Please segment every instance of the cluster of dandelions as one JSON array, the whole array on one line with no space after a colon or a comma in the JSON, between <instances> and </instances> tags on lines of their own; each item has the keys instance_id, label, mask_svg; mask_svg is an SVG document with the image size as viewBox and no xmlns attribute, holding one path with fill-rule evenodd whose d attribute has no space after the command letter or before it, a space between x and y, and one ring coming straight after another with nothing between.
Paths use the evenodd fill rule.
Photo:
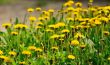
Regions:
<instances>
[{"instance_id":1,"label":"cluster of dandelions","mask_svg":"<svg viewBox=\"0 0 110 65\"><path fill-rule=\"evenodd\" d=\"M2 24L2 26L7 30L4 32L0 32L0 64L3 65L44 65L42 64L49 65L108 65L110 62L110 50L109 52L110 46L109 42L110 40L110 6L96 6L92 5L93 0L90 0L89 5L88 3L88 8L83 8L82 5L84 5L80 2L75 2L70 0L65 3L62 6L60 10L48 9L50 10L43 10L40 8L31 8L27 9L27 13L25 17L26 19L22 22L19 20L14 21L16 22L11 21L7 23ZM32 14L37 12L40 13L38 17Z\"/></svg>"}]
</instances>

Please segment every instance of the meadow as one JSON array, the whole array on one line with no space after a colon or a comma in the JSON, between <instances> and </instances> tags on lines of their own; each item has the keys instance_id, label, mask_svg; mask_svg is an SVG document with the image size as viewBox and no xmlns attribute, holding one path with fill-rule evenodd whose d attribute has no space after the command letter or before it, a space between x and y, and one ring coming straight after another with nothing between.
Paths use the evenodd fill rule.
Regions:
<instances>
[{"instance_id":1,"label":"meadow","mask_svg":"<svg viewBox=\"0 0 110 65\"><path fill-rule=\"evenodd\" d=\"M88 3L88 7L86 8L83 7L83 3L79 2L75 2L71 0L70 0L62 4L62 5L60 10L49 9L47 10L41 10L43 9L39 7L33 8L28 8L25 16L23 21L20 21L17 17L15 21L11 20L8 21L10 22L4 23L3 22L2 27L4 27L6 31L0 31L0 65L109 65L110 63L110 7L109 5L105 6L94 6L93 4L93 0L90 0ZM40 13L39 16L35 16L31 14L35 13L37 13L35 12Z\"/></svg>"}]
</instances>

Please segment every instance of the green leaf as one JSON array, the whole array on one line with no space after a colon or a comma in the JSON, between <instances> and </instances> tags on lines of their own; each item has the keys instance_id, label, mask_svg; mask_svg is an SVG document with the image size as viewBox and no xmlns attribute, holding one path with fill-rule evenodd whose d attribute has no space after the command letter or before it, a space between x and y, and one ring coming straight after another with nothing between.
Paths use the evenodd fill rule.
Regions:
<instances>
[{"instance_id":1,"label":"green leaf","mask_svg":"<svg viewBox=\"0 0 110 65\"><path fill-rule=\"evenodd\" d=\"M19 18L18 20L17 16L14 24L18 24L19 22Z\"/></svg>"},{"instance_id":2,"label":"green leaf","mask_svg":"<svg viewBox=\"0 0 110 65\"><path fill-rule=\"evenodd\" d=\"M1 37L4 33L5 32L0 31L0 35Z\"/></svg>"},{"instance_id":3,"label":"green leaf","mask_svg":"<svg viewBox=\"0 0 110 65\"><path fill-rule=\"evenodd\" d=\"M1 41L5 44L7 44L7 42L4 37L0 36Z\"/></svg>"}]
</instances>

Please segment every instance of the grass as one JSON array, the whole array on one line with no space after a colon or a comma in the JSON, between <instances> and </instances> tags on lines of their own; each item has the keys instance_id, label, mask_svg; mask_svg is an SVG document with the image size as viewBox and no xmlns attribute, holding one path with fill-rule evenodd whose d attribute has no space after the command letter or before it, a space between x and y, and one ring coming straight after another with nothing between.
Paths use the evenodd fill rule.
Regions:
<instances>
[{"instance_id":1,"label":"grass","mask_svg":"<svg viewBox=\"0 0 110 65\"><path fill-rule=\"evenodd\" d=\"M7 5L12 4L17 2L19 1L11 0L0 0L0 5L4 5L9 4Z\"/></svg>"}]
</instances>

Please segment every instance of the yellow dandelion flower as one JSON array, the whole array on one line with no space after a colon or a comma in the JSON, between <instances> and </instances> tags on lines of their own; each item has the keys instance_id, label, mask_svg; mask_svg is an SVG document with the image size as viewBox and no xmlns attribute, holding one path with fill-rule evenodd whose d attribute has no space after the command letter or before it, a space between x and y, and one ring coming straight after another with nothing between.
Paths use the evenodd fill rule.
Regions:
<instances>
[{"instance_id":1,"label":"yellow dandelion flower","mask_svg":"<svg viewBox=\"0 0 110 65\"><path fill-rule=\"evenodd\" d=\"M49 9L48 12L53 13L54 13L54 9Z\"/></svg>"},{"instance_id":2,"label":"yellow dandelion flower","mask_svg":"<svg viewBox=\"0 0 110 65\"><path fill-rule=\"evenodd\" d=\"M97 19L93 22L97 25L100 25L101 24L100 20Z\"/></svg>"},{"instance_id":3,"label":"yellow dandelion flower","mask_svg":"<svg viewBox=\"0 0 110 65\"><path fill-rule=\"evenodd\" d=\"M74 26L69 26L74 29L76 27Z\"/></svg>"},{"instance_id":4,"label":"yellow dandelion flower","mask_svg":"<svg viewBox=\"0 0 110 65\"><path fill-rule=\"evenodd\" d=\"M11 23L5 23L1 25L3 26L2 27L8 28L11 27Z\"/></svg>"},{"instance_id":5,"label":"yellow dandelion flower","mask_svg":"<svg viewBox=\"0 0 110 65\"><path fill-rule=\"evenodd\" d=\"M16 56L18 54L16 52L12 51L11 52L10 50L9 55Z\"/></svg>"},{"instance_id":6,"label":"yellow dandelion flower","mask_svg":"<svg viewBox=\"0 0 110 65\"><path fill-rule=\"evenodd\" d=\"M11 62L11 59L8 57L4 57L4 62Z\"/></svg>"},{"instance_id":7,"label":"yellow dandelion flower","mask_svg":"<svg viewBox=\"0 0 110 65\"><path fill-rule=\"evenodd\" d=\"M3 59L7 56L0 55L0 59L5 60Z\"/></svg>"},{"instance_id":8,"label":"yellow dandelion flower","mask_svg":"<svg viewBox=\"0 0 110 65\"><path fill-rule=\"evenodd\" d=\"M5 56L1 55L0 54L0 59L3 59L4 61Z\"/></svg>"},{"instance_id":9,"label":"yellow dandelion flower","mask_svg":"<svg viewBox=\"0 0 110 65\"><path fill-rule=\"evenodd\" d=\"M73 37L77 39L78 38L84 38L84 36L83 36L80 32L76 33L77 34Z\"/></svg>"},{"instance_id":10,"label":"yellow dandelion flower","mask_svg":"<svg viewBox=\"0 0 110 65\"><path fill-rule=\"evenodd\" d=\"M74 14L73 12L74 16L79 16L79 12L74 12Z\"/></svg>"},{"instance_id":11,"label":"yellow dandelion flower","mask_svg":"<svg viewBox=\"0 0 110 65\"><path fill-rule=\"evenodd\" d=\"M60 34L59 37L61 37L61 38L66 36L64 35L66 34Z\"/></svg>"},{"instance_id":12,"label":"yellow dandelion flower","mask_svg":"<svg viewBox=\"0 0 110 65\"><path fill-rule=\"evenodd\" d=\"M38 7L37 6L36 11L41 11L41 9L42 8Z\"/></svg>"},{"instance_id":13,"label":"yellow dandelion flower","mask_svg":"<svg viewBox=\"0 0 110 65\"><path fill-rule=\"evenodd\" d=\"M110 34L109 31L105 31L103 32L105 35L109 35Z\"/></svg>"},{"instance_id":14,"label":"yellow dandelion flower","mask_svg":"<svg viewBox=\"0 0 110 65\"><path fill-rule=\"evenodd\" d=\"M36 48L35 51L40 52L44 51L40 48Z\"/></svg>"},{"instance_id":15,"label":"yellow dandelion flower","mask_svg":"<svg viewBox=\"0 0 110 65\"><path fill-rule=\"evenodd\" d=\"M86 9L81 10L84 12L88 12L88 10Z\"/></svg>"},{"instance_id":16,"label":"yellow dandelion flower","mask_svg":"<svg viewBox=\"0 0 110 65\"><path fill-rule=\"evenodd\" d=\"M27 62L23 61L18 63L21 65L27 64L25 63Z\"/></svg>"},{"instance_id":17,"label":"yellow dandelion flower","mask_svg":"<svg viewBox=\"0 0 110 65\"><path fill-rule=\"evenodd\" d=\"M48 25L49 28L54 28L55 26L53 23L52 25Z\"/></svg>"},{"instance_id":18,"label":"yellow dandelion flower","mask_svg":"<svg viewBox=\"0 0 110 65\"><path fill-rule=\"evenodd\" d=\"M58 48L59 47L55 46L50 49L54 50L58 50Z\"/></svg>"},{"instance_id":19,"label":"yellow dandelion flower","mask_svg":"<svg viewBox=\"0 0 110 65\"><path fill-rule=\"evenodd\" d=\"M42 11L43 15L46 16L50 16L50 13L47 11Z\"/></svg>"},{"instance_id":20,"label":"yellow dandelion flower","mask_svg":"<svg viewBox=\"0 0 110 65\"><path fill-rule=\"evenodd\" d=\"M36 17L35 16L31 16L30 15L29 20L32 22L36 21Z\"/></svg>"},{"instance_id":21,"label":"yellow dandelion flower","mask_svg":"<svg viewBox=\"0 0 110 65\"><path fill-rule=\"evenodd\" d=\"M110 57L106 58L110 61Z\"/></svg>"},{"instance_id":22,"label":"yellow dandelion flower","mask_svg":"<svg viewBox=\"0 0 110 65\"><path fill-rule=\"evenodd\" d=\"M79 48L83 49L87 46L84 44L83 44L79 46L81 47Z\"/></svg>"},{"instance_id":23,"label":"yellow dandelion flower","mask_svg":"<svg viewBox=\"0 0 110 65\"><path fill-rule=\"evenodd\" d=\"M59 28L59 26L55 25L48 25L49 28Z\"/></svg>"},{"instance_id":24,"label":"yellow dandelion flower","mask_svg":"<svg viewBox=\"0 0 110 65\"><path fill-rule=\"evenodd\" d=\"M67 2L70 4L73 5L74 3L75 2L71 0Z\"/></svg>"},{"instance_id":25,"label":"yellow dandelion flower","mask_svg":"<svg viewBox=\"0 0 110 65\"><path fill-rule=\"evenodd\" d=\"M69 1L63 4L65 5L63 6L67 7L72 6L74 3L74 1Z\"/></svg>"},{"instance_id":26,"label":"yellow dandelion flower","mask_svg":"<svg viewBox=\"0 0 110 65\"><path fill-rule=\"evenodd\" d=\"M58 39L61 41L65 40L61 38L62 39Z\"/></svg>"},{"instance_id":27,"label":"yellow dandelion flower","mask_svg":"<svg viewBox=\"0 0 110 65\"><path fill-rule=\"evenodd\" d=\"M94 2L92 1L94 0L89 0L90 3Z\"/></svg>"},{"instance_id":28,"label":"yellow dandelion flower","mask_svg":"<svg viewBox=\"0 0 110 65\"><path fill-rule=\"evenodd\" d=\"M12 35L18 35L18 32L11 32Z\"/></svg>"},{"instance_id":29,"label":"yellow dandelion flower","mask_svg":"<svg viewBox=\"0 0 110 65\"><path fill-rule=\"evenodd\" d=\"M4 60L4 62L11 62L11 59L8 57L2 55L1 57L0 55L0 59Z\"/></svg>"},{"instance_id":30,"label":"yellow dandelion flower","mask_svg":"<svg viewBox=\"0 0 110 65\"><path fill-rule=\"evenodd\" d=\"M33 12L35 10L32 8L28 8L27 11L29 12Z\"/></svg>"},{"instance_id":31,"label":"yellow dandelion flower","mask_svg":"<svg viewBox=\"0 0 110 65\"><path fill-rule=\"evenodd\" d=\"M74 11L74 8L73 7L69 7L66 9L69 13L70 12Z\"/></svg>"},{"instance_id":32,"label":"yellow dandelion flower","mask_svg":"<svg viewBox=\"0 0 110 65\"><path fill-rule=\"evenodd\" d=\"M70 44L74 46L75 46L79 45L79 41L77 40L72 40Z\"/></svg>"},{"instance_id":33,"label":"yellow dandelion flower","mask_svg":"<svg viewBox=\"0 0 110 65\"><path fill-rule=\"evenodd\" d=\"M63 27L67 25L63 22L59 22L55 24L55 25L59 27Z\"/></svg>"},{"instance_id":34,"label":"yellow dandelion flower","mask_svg":"<svg viewBox=\"0 0 110 65\"><path fill-rule=\"evenodd\" d=\"M99 18L101 22L102 20L104 23L108 23L109 21L110 20L106 17L101 17Z\"/></svg>"},{"instance_id":35,"label":"yellow dandelion flower","mask_svg":"<svg viewBox=\"0 0 110 65\"><path fill-rule=\"evenodd\" d=\"M59 38L59 35L57 34L53 34L53 35L49 37L52 39Z\"/></svg>"},{"instance_id":36,"label":"yellow dandelion flower","mask_svg":"<svg viewBox=\"0 0 110 65\"><path fill-rule=\"evenodd\" d=\"M41 21L45 21L45 18L43 17L39 17L38 20Z\"/></svg>"},{"instance_id":37,"label":"yellow dandelion flower","mask_svg":"<svg viewBox=\"0 0 110 65\"><path fill-rule=\"evenodd\" d=\"M83 25L80 27L84 29L84 28L87 29L85 28L90 28L90 26L87 26Z\"/></svg>"},{"instance_id":38,"label":"yellow dandelion flower","mask_svg":"<svg viewBox=\"0 0 110 65\"><path fill-rule=\"evenodd\" d=\"M72 6L70 3L66 2L65 4L64 2L64 7L68 7Z\"/></svg>"},{"instance_id":39,"label":"yellow dandelion flower","mask_svg":"<svg viewBox=\"0 0 110 65\"><path fill-rule=\"evenodd\" d=\"M51 18L48 16L44 16L43 19L48 20ZM41 21L42 21L42 20L41 19Z\"/></svg>"},{"instance_id":40,"label":"yellow dandelion flower","mask_svg":"<svg viewBox=\"0 0 110 65\"><path fill-rule=\"evenodd\" d=\"M77 7L81 7L82 5L82 3L80 2L78 2L74 5Z\"/></svg>"},{"instance_id":41,"label":"yellow dandelion flower","mask_svg":"<svg viewBox=\"0 0 110 65\"><path fill-rule=\"evenodd\" d=\"M62 33L67 33L71 32L67 29L65 29L60 32Z\"/></svg>"},{"instance_id":42,"label":"yellow dandelion flower","mask_svg":"<svg viewBox=\"0 0 110 65\"><path fill-rule=\"evenodd\" d=\"M86 22L82 22L79 24L84 25L86 24Z\"/></svg>"},{"instance_id":43,"label":"yellow dandelion flower","mask_svg":"<svg viewBox=\"0 0 110 65\"><path fill-rule=\"evenodd\" d=\"M68 59L73 59L71 60L75 59L75 56L74 55L68 55Z\"/></svg>"},{"instance_id":44,"label":"yellow dandelion flower","mask_svg":"<svg viewBox=\"0 0 110 65\"><path fill-rule=\"evenodd\" d=\"M53 30L49 29L44 30L47 32L53 32Z\"/></svg>"},{"instance_id":45,"label":"yellow dandelion flower","mask_svg":"<svg viewBox=\"0 0 110 65\"><path fill-rule=\"evenodd\" d=\"M37 25L43 25L43 23L41 22L36 22Z\"/></svg>"},{"instance_id":46,"label":"yellow dandelion flower","mask_svg":"<svg viewBox=\"0 0 110 65\"><path fill-rule=\"evenodd\" d=\"M75 26L75 29L78 29L82 28L82 25L79 25ZM77 38L80 36L76 37ZM76 36L76 35L75 34L75 36Z\"/></svg>"},{"instance_id":47,"label":"yellow dandelion flower","mask_svg":"<svg viewBox=\"0 0 110 65\"><path fill-rule=\"evenodd\" d=\"M14 25L14 28L17 29L21 29L26 28L24 29L28 28L28 26L24 24L18 24Z\"/></svg>"},{"instance_id":48,"label":"yellow dandelion flower","mask_svg":"<svg viewBox=\"0 0 110 65\"><path fill-rule=\"evenodd\" d=\"M31 50L36 50L36 47L34 46L29 46L28 49Z\"/></svg>"},{"instance_id":49,"label":"yellow dandelion flower","mask_svg":"<svg viewBox=\"0 0 110 65\"><path fill-rule=\"evenodd\" d=\"M4 52L0 50L0 55L4 54L2 53Z\"/></svg>"},{"instance_id":50,"label":"yellow dandelion flower","mask_svg":"<svg viewBox=\"0 0 110 65\"><path fill-rule=\"evenodd\" d=\"M74 21L74 18L68 17L70 18L67 18L68 21Z\"/></svg>"},{"instance_id":51,"label":"yellow dandelion flower","mask_svg":"<svg viewBox=\"0 0 110 65\"><path fill-rule=\"evenodd\" d=\"M27 55L31 55L31 52L26 50L25 50L21 52L23 53L21 54Z\"/></svg>"}]
</instances>

